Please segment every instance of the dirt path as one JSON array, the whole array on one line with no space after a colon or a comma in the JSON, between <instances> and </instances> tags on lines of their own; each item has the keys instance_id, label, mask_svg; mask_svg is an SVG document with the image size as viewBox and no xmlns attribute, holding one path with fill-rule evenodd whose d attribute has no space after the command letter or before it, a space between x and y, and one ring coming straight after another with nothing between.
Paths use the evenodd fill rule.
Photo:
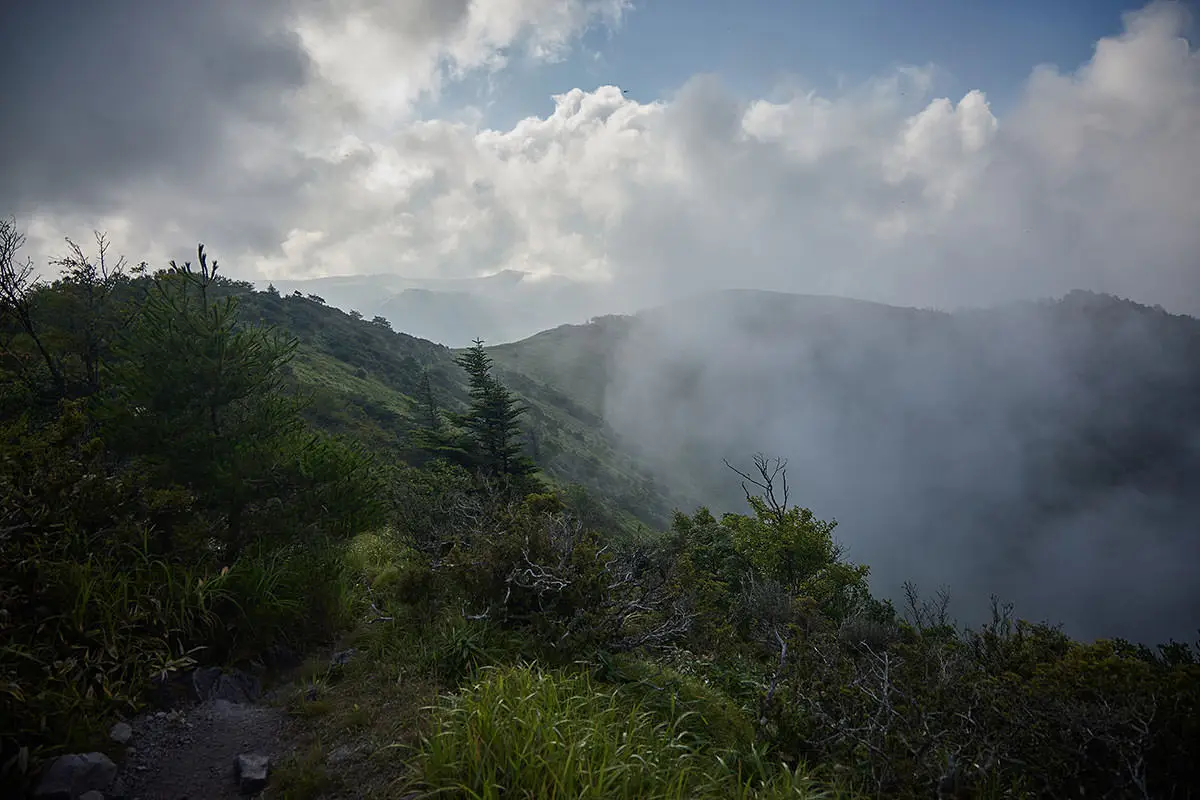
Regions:
<instances>
[{"instance_id":1,"label":"dirt path","mask_svg":"<svg viewBox=\"0 0 1200 800\"><path fill-rule=\"evenodd\" d=\"M273 765L278 764L287 751L283 737L286 716L283 710L269 706L244 704L219 699L207 701L184 711L160 712L141 717L132 722L133 735L120 774L126 797L147 800L221 800L241 797L233 763L238 755L250 753L269 756Z\"/></svg>"}]
</instances>

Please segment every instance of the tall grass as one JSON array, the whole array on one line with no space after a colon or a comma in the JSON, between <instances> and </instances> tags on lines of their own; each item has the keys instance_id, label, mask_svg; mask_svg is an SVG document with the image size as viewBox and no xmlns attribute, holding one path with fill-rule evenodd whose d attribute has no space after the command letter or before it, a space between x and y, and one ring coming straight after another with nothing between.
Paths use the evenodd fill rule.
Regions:
<instances>
[{"instance_id":1,"label":"tall grass","mask_svg":"<svg viewBox=\"0 0 1200 800\"><path fill-rule=\"evenodd\" d=\"M274 643L301 647L349 623L360 602L342 565L340 548L330 544L283 550L250 550L227 567L174 562L155 554L145 538L119 543L95 542L86 558L72 559L72 547L27 552L22 583L13 583L11 596L0 598L18 608L35 608L39 613L0 615L0 749L10 755L23 745L40 755L67 748L91 746L114 717L140 709L152 680L190 667L198 661L226 664L259 655ZM25 586L36 587L36 595L15 593Z\"/></svg>"},{"instance_id":2,"label":"tall grass","mask_svg":"<svg viewBox=\"0 0 1200 800\"><path fill-rule=\"evenodd\" d=\"M223 595L223 633L214 640L221 648L221 656L227 659L251 657L275 644L299 647L326 639L335 632L350 625L364 601L343 558L344 545L334 542L308 542L302 547L296 546L279 549L262 548L248 551L215 580Z\"/></svg>"},{"instance_id":3,"label":"tall grass","mask_svg":"<svg viewBox=\"0 0 1200 800\"><path fill-rule=\"evenodd\" d=\"M793 798L812 800L831 796L821 791L799 771L767 767L761 761L754 770L737 754L715 750L688 728L690 711L665 716L646 709L622 695L619 690L598 684L585 674L542 670L532 666L482 669L478 681L457 695L449 696L435 711L434 730L425 738L419 760L419 783L430 795L490 800L505 798L536 798L540 800L607 798Z\"/></svg>"}]
</instances>

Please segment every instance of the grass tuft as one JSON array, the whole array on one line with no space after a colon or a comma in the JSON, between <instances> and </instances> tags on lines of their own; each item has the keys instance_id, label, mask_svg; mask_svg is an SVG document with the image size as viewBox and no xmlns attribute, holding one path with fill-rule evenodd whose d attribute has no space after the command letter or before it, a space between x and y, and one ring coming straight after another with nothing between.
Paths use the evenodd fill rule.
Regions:
<instances>
[{"instance_id":1,"label":"grass tuft","mask_svg":"<svg viewBox=\"0 0 1200 800\"><path fill-rule=\"evenodd\" d=\"M434 710L433 730L425 738L418 760L418 786L432 795L489 800L524 798L544 800L602 798L796 798L810 800L826 797L801 771L770 770L767 780L746 773L744 759L712 748L690 728L691 711L662 716L623 696L619 689L598 685L587 674L542 670L534 666L481 669L478 681L462 692L445 698Z\"/></svg>"}]
</instances>

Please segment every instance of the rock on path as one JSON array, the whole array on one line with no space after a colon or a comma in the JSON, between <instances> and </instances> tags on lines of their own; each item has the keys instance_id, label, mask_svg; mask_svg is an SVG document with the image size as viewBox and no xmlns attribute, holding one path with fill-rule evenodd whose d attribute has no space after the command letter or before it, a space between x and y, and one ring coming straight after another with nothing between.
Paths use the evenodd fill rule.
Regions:
<instances>
[{"instance_id":1,"label":"rock on path","mask_svg":"<svg viewBox=\"0 0 1200 800\"><path fill-rule=\"evenodd\" d=\"M231 800L242 796L234 766L238 756L249 754L265 756L274 764L285 754L281 737L285 716L281 709L216 699L207 701L184 712L159 713L141 717L132 723L133 732L119 780L126 795L144 800Z\"/></svg>"}]
</instances>

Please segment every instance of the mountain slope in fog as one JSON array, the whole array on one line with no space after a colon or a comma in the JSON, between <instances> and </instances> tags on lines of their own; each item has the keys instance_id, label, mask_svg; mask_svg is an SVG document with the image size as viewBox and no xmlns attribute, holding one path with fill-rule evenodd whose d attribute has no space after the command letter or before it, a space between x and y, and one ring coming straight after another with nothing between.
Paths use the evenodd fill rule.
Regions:
<instances>
[{"instance_id":1,"label":"mountain slope in fog","mask_svg":"<svg viewBox=\"0 0 1200 800\"><path fill-rule=\"evenodd\" d=\"M853 557L872 566L875 590L894 597L909 578L929 588L948 584L964 621L978 620L992 592L1015 602L1021 615L1063 623L1068 632L1084 637L1118 635L1140 640L1193 637L1200 619L1200 586L1195 578L1200 536L1200 321L1106 296L1077 292L1059 300L949 314L841 299L756 292L727 292L586 325L560 328L493 351L498 362L556 385L596 412L681 495L705 497L717 509L739 509L743 498L721 459L744 464L756 450L790 459L794 497L821 516L836 518Z\"/></svg>"}]
</instances>

